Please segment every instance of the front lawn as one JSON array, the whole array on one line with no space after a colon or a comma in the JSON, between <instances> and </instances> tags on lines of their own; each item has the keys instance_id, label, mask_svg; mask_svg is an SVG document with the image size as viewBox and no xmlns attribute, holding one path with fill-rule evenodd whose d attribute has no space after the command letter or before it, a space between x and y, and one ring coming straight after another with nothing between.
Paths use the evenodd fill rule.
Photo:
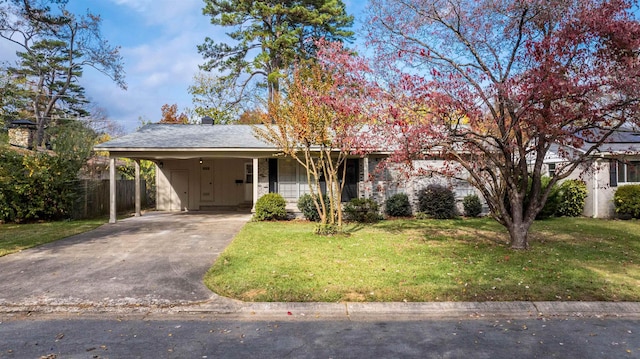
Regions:
<instances>
[{"instance_id":1,"label":"front lawn","mask_svg":"<svg viewBox=\"0 0 640 359\"><path fill-rule=\"evenodd\" d=\"M39 223L25 224L0 224L0 256L2 256L20 251L25 249L64 238L91 230L105 223L105 219L94 219L92 220L81 220Z\"/></svg>"},{"instance_id":2,"label":"front lawn","mask_svg":"<svg viewBox=\"0 0 640 359\"><path fill-rule=\"evenodd\" d=\"M320 237L312 234L314 224L299 221L285 222L253 222L247 224L206 275L205 282L210 289L221 295L247 301L303 301L510 301L517 300L554 301L558 300L609 301L640 301L640 221L615 221L580 218L559 218L537 222L530 235L531 249L527 251L513 251L508 248L506 231L493 220L485 218L457 220L392 220L373 225L349 225L349 236Z\"/></svg>"}]
</instances>

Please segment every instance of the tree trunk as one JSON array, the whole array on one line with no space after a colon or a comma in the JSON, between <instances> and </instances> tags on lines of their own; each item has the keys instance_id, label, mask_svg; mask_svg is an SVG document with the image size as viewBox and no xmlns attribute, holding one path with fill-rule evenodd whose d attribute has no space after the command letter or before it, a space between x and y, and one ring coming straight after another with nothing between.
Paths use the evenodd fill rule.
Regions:
<instances>
[{"instance_id":1,"label":"tree trunk","mask_svg":"<svg viewBox=\"0 0 640 359\"><path fill-rule=\"evenodd\" d=\"M528 236L528 231L531 223L524 222L516 223L515 221L507 227L510 237L510 243L511 249L518 250L525 250L529 249Z\"/></svg>"},{"instance_id":2,"label":"tree trunk","mask_svg":"<svg viewBox=\"0 0 640 359\"><path fill-rule=\"evenodd\" d=\"M40 119L37 124L36 127L36 131L35 146L36 148L43 147L44 147L45 143L44 144L45 134L45 130L46 124L44 119Z\"/></svg>"}]
</instances>

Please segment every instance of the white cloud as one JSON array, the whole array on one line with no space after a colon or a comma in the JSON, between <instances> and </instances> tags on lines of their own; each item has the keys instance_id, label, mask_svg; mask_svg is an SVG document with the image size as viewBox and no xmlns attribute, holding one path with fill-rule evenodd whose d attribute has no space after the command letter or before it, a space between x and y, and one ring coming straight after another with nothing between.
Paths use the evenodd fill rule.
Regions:
<instances>
[{"instance_id":1,"label":"white cloud","mask_svg":"<svg viewBox=\"0 0 640 359\"><path fill-rule=\"evenodd\" d=\"M191 96L186 91L203 60L196 48L213 29L208 18L201 13L202 0L177 1L171 0L111 0L112 3L124 8L119 11L134 11L141 20L136 26L137 30L133 30L134 24L123 24L119 31L129 31L138 33L130 40L136 40L120 49L125 62L126 80L130 88L126 92L119 90L98 74L85 75L87 91L92 98L106 108L111 117L123 125L127 131L133 131L139 124L138 118L142 117L148 120L156 121L160 119L160 109L163 104L177 104L181 110L191 106ZM110 21L116 23L121 20L113 16Z\"/></svg>"}]
</instances>

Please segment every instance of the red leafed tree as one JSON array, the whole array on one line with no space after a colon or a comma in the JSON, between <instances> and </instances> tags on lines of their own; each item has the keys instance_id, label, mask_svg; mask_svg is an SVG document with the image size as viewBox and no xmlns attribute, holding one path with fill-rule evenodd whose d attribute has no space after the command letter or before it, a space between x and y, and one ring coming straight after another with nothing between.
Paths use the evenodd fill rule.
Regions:
<instances>
[{"instance_id":1,"label":"red leafed tree","mask_svg":"<svg viewBox=\"0 0 640 359\"><path fill-rule=\"evenodd\" d=\"M283 88L269 104L268 113L264 115L264 126L254 128L257 136L277 146L285 154L296 160L306 171L310 192L319 213L322 227L315 229L320 233L328 233L326 226L337 226L339 231L342 223L341 199L346 170L345 162L348 157L365 154L371 147L362 139L368 135L363 130L372 117L373 99L375 99L376 87L369 84L368 76L371 72L364 60L343 47L341 43L322 41L317 41L318 53L314 63L298 64L291 75L285 79ZM328 203L324 201L323 191L327 195ZM320 182L325 183L324 189Z\"/></svg>"},{"instance_id":2,"label":"red leafed tree","mask_svg":"<svg viewBox=\"0 0 640 359\"><path fill-rule=\"evenodd\" d=\"M164 104L161 108L162 113L162 117L159 123L172 124L188 124L189 120L186 114L182 113L178 113L178 109L177 104L170 105Z\"/></svg>"},{"instance_id":3,"label":"red leafed tree","mask_svg":"<svg viewBox=\"0 0 640 359\"><path fill-rule=\"evenodd\" d=\"M640 26L631 11L636 2L624 0L463 0L453 1L431 0L371 0L368 28L380 64L388 65L390 69L411 69L404 72L390 70L393 79L389 86L388 120L384 127L400 145L396 154L406 159L437 153L457 166L458 173L481 191L494 217L508 229L512 249L529 248L528 230L545 203L553 185L580 167L613 132L629 122L638 121ZM567 161L557 169L546 188L542 183L543 161L552 150ZM449 166L448 175L456 175Z\"/></svg>"}]
</instances>

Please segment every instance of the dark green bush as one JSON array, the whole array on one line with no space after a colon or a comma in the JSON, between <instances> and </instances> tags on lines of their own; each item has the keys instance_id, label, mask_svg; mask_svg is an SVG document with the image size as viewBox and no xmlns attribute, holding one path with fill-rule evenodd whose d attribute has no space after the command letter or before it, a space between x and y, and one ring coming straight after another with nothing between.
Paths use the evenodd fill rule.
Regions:
<instances>
[{"instance_id":1,"label":"dark green bush","mask_svg":"<svg viewBox=\"0 0 640 359\"><path fill-rule=\"evenodd\" d=\"M303 215L307 220L316 222L320 221L320 216L317 209L312 197L310 194L303 194L298 200L297 204L297 208L301 211ZM329 204L329 198L325 195L323 195L324 204L325 203L327 207Z\"/></svg>"},{"instance_id":2,"label":"dark green bush","mask_svg":"<svg viewBox=\"0 0 640 359\"><path fill-rule=\"evenodd\" d=\"M556 215L561 216L576 217L582 215L584 208L587 191L586 182L579 180L567 180L560 184L558 196L559 198Z\"/></svg>"},{"instance_id":3,"label":"dark green bush","mask_svg":"<svg viewBox=\"0 0 640 359\"><path fill-rule=\"evenodd\" d=\"M470 217L475 217L479 216L482 212L482 204L479 198L476 194L471 194L464 197L463 201L463 205L465 216Z\"/></svg>"},{"instance_id":4,"label":"dark green bush","mask_svg":"<svg viewBox=\"0 0 640 359\"><path fill-rule=\"evenodd\" d=\"M58 156L39 153L21 155L11 150L2 150L0 157L0 222L27 222L39 220L56 220L70 217L73 209L73 205L80 192L77 177L79 167Z\"/></svg>"},{"instance_id":5,"label":"dark green bush","mask_svg":"<svg viewBox=\"0 0 640 359\"><path fill-rule=\"evenodd\" d=\"M542 209L535 218L539 220L542 219L546 219L551 217L555 215L558 209L559 204L560 200L559 192L559 188L556 184L551 189L551 190L547 199ZM542 187L544 191L547 188L551 179L551 178L547 176L543 176L541 180L542 180Z\"/></svg>"},{"instance_id":6,"label":"dark green bush","mask_svg":"<svg viewBox=\"0 0 640 359\"><path fill-rule=\"evenodd\" d=\"M28 151L18 152L10 147L0 146L0 222L26 222L44 220L56 220L71 217L75 202L82 193L77 176L80 169L88 157L94 144L95 134L76 121L63 125L58 125L53 129L49 129L47 133L52 134L52 146L54 153L46 152L34 152Z\"/></svg>"},{"instance_id":7,"label":"dark green bush","mask_svg":"<svg viewBox=\"0 0 640 359\"><path fill-rule=\"evenodd\" d=\"M614 204L616 212L620 218L640 218L640 185L625 185L617 188L617 189L614 195Z\"/></svg>"},{"instance_id":8,"label":"dark green bush","mask_svg":"<svg viewBox=\"0 0 640 359\"><path fill-rule=\"evenodd\" d=\"M419 191L418 196L418 206L420 211L433 218L440 219L448 219L455 218L457 215L455 199L455 196L452 190L445 186L432 184Z\"/></svg>"},{"instance_id":9,"label":"dark green bush","mask_svg":"<svg viewBox=\"0 0 640 359\"><path fill-rule=\"evenodd\" d=\"M345 220L362 223L374 223L380 220L379 210L379 206L373 199L367 198L355 198L345 204L344 208Z\"/></svg>"},{"instance_id":10,"label":"dark green bush","mask_svg":"<svg viewBox=\"0 0 640 359\"><path fill-rule=\"evenodd\" d=\"M412 214L412 209L407 194L403 193L397 193L386 200L385 205L385 212L388 216L395 217L410 217Z\"/></svg>"},{"instance_id":11,"label":"dark green bush","mask_svg":"<svg viewBox=\"0 0 640 359\"><path fill-rule=\"evenodd\" d=\"M276 193L268 193L259 198L256 202L255 209L254 220L260 221L275 220L282 220L287 218L286 206L286 202L280 194Z\"/></svg>"},{"instance_id":12,"label":"dark green bush","mask_svg":"<svg viewBox=\"0 0 640 359\"><path fill-rule=\"evenodd\" d=\"M546 219L555 215L556 214L559 202L559 187L556 185L554 185L551 190L543 207L537 215L535 219L537 220ZM528 184L527 193L523 203L523 210L526 210L528 208L530 201L530 193L532 185L531 179L529 179ZM541 179L542 191L544 191L549 185L551 178L547 176L542 176ZM505 203L510 211L510 206L507 198L505 198Z\"/></svg>"}]
</instances>

